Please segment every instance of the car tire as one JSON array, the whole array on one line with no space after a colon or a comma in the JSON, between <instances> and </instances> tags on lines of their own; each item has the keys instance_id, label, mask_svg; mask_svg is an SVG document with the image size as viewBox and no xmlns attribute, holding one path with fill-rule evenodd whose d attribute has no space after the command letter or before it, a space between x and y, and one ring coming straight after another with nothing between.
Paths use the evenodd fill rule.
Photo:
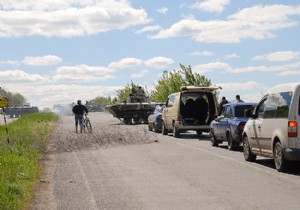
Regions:
<instances>
[{"instance_id":1,"label":"car tire","mask_svg":"<svg viewBox=\"0 0 300 210\"><path fill-rule=\"evenodd\" d=\"M159 132L159 128L158 130L157 126L155 126L154 122L153 124L154 132L157 133Z\"/></svg>"},{"instance_id":2,"label":"car tire","mask_svg":"<svg viewBox=\"0 0 300 210\"><path fill-rule=\"evenodd\" d=\"M176 127L173 123L173 136L177 138L181 137L180 136L180 130L176 128Z\"/></svg>"},{"instance_id":3,"label":"car tire","mask_svg":"<svg viewBox=\"0 0 300 210\"><path fill-rule=\"evenodd\" d=\"M168 133L168 131L165 126L164 122L162 122L162 133L163 135L167 135Z\"/></svg>"},{"instance_id":4,"label":"car tire","mask_svg":"<svg viewBox=\"0 0 300 210\"><path fill-rule=\"evenodd\" d=\"M249 141L247 136L246 135L243 139L243 152L245 160L250 162L254 162L256 159L256 155L252 153L250 146Z\"/></svg>"},{"instance_id":5,"label":"car tire","mask_svg":"<svg viewBox=\"0 0 300 210\"><path fill-rule=\"evenodd\" d=\"M216 139L214 134L212 130L210 132L210 136L211 144L213 147L217 147L219 143L218 143L217 139Z\"/></svg>"},{"instance_id":6,"label":"car tire","mask_svg":"<svg viewBox=\"0 0 300 210\"><path fill-rule=\"evenodd\" d=\"M123 122L127 125L131 124L132 120L131 118L124 118Z\"/></svg>"},{"instance_id":7,"label":"car tire","mask_svg":"<svg viewBox=\"0 0 300 210\"><path fill-rule=\"evenodd\" d=\"M276 170L280 172L284 172L287 171L290 162L287 160L286 160L283 154L281 142L279 141L278 140L275 144L273 151L274 162L275 164Z\"/></svg>"},{"instance_id":8,"label":"car tire","mask_svg":"<svg viewBox=\"0 0 300 210\"><path fill-rule=\"evenodd\" d=\"M198 130L196 131L197 135L197 136L201 136L203 132L201 131L203 130Z\"/></svg>"},{"instance_id":9,"label":"car tire","mask_svg":"<svg viewBox=\"0 0 300 210\"><path fill-rule=\"evenodd\" d=\"M237 146L235 141L233 139L231 134L229 133L227 133L226 136L228 144L228 149L230 150L234 150L236 147Z\"/></svg>"}]
</instances>

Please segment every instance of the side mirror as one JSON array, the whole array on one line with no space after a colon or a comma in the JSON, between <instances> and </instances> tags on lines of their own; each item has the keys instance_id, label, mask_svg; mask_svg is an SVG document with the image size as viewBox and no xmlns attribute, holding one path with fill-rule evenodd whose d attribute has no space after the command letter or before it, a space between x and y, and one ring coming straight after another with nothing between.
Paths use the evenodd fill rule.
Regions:
<instances>
[{"instance_id":1,"label":"side mirror","mask_svg":"<svg viewBox=\"0 0 300 210\"><path fill-rule=\"evenodd\" d=\"M253 116L252 111L251 109L246 109L244 113L244 116L250 118Z\"/></svg>"}]
</instances>

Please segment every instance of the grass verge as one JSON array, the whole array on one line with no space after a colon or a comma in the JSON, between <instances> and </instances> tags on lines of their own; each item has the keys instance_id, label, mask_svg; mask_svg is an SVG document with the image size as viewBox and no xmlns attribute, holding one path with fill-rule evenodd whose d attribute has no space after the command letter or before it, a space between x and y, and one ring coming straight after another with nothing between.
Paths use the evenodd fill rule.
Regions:
<instances>
[{"instance_id":1,"label":"grass verge","mask_svg":"<svg viewBox=\"0 0 300 210\"><path fill-rule=\"evenodd\" d=\"M8 136L6 134L6 130L5 125L0 125L0 209L7 210L17 210L24 209L32 197L33 195L34 189L41 171L39 160L43 153L43 149L46 145L54 121L57 121L57 116L53 113L36 113L22 116L21 118L7 125L8 132ZM6 138L9 137L9 144Z\"/></svg>"}]
</instances>

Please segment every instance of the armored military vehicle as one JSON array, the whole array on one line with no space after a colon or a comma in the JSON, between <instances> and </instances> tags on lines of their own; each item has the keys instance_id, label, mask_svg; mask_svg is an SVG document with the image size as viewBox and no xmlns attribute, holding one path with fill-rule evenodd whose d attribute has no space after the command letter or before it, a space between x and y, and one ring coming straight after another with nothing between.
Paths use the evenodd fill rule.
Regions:
<instances>
[{"instance_id":1,"label":"armored military vehicle","mask_svg":"<svg viewBox=\"0 0 300 210\"><path fill-rule=\"evenodd\" d=\"M121 121L126 124L143 124L141 123L147 124L148 122L148 116L154 111L156 104L157 103L149 103L148 101L148 97L146 97L142 89L140 88L136 91L132 91L132 92L126 101L113 105L107 105L105 108L106 110Z\"/></svg>"}]
</instances>

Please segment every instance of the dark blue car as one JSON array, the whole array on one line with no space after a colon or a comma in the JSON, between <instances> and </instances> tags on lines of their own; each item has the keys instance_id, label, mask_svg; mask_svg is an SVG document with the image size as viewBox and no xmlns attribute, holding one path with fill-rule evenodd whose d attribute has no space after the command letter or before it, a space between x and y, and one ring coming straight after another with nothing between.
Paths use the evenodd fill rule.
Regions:
<instances>
[{"instance_id":1,"label":"dark blue car","mask_svg":"<svg viewBox=\"0 0 300 210\"><path fill-rule=\"evenodd\" d=\"M153 113L152 114L148 116L148 129L149 131L153 131L158 133L159 132L162 130L162 112L164 108L164 104L157 104L155 109Z\"/></svg>"},{"instance_id":2,"label":"dark blue car","mask_svg":"<svg viewBox=\"0 0 300 210\"><path fill-rule=\"evenodd\" d=\"M245 110L253 110L257 103L241 102L243 103L229 103L224 105L220 116L218 116L211 122L210 127L211 142L212 146L216 146L224 141L228 141L228 149L231 150L241 145L242 139L242 133L245 125L249 118L245 117Z\"/></svg>"}]
</instances>

